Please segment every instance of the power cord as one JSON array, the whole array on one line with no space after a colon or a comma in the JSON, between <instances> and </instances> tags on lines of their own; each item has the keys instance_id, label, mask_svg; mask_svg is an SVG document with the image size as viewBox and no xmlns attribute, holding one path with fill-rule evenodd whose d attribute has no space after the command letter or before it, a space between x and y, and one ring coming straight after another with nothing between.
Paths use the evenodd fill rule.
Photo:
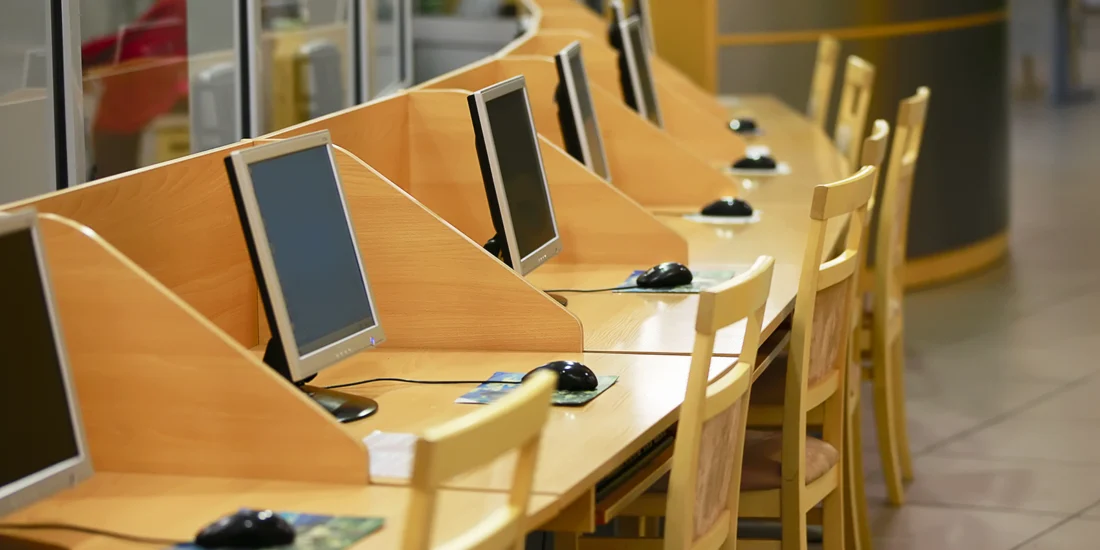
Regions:
<instances>
[{"instance_id":1,"label":"power cord","mask_svg":"<svg viewBox=\"0 0 1100 550\"><path fill-rule=\"evenodd\" d=\"M520 384L521 382L500 381L490 380L417 380L401 378L384 377L328 386L325 389L333 390L362 385L383 382L393 382L424 385L458 385L491 383L510 384Z\"/></svg>"},{"instance_id":2,"label":"power cord","mask_svg":"<svg viewBox=\"0 0 1100 550\"><path fill-rule=\"evenodd\" d=\"M55 530L70 531L99 536L142 544L157 545L163 546L168 545L179 545L193 543L189 541L145 537L88 527L75 525L55 523L27 524L12 524L0 523L0 530Z\"/></svg>"},{"instance_id":3,"label":"power cord","mask_svg":"<svg viewBox=\"0 0 1100 550\"><path fill-rule=\"evenodd\" d=\"M545 293L595 293L625 290L638 289L638 285L626 285L628 286L623 286L595 289L558 289L544 290Z\"/></svg>"}]
</instances>

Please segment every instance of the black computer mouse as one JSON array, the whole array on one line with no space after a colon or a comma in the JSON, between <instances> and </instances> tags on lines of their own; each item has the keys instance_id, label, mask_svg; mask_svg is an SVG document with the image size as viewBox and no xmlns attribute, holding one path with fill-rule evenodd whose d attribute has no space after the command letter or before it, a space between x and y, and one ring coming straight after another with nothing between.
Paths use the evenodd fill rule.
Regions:
<instances>
[{"instance_id":1,"label":"black computer mouse","mask_svg":"<svg viewBox=\"0 0 1100 550\"><path fill-rule=\"evenodd\" d=\"M196 536L195 545L209 549L228 548L257 549L292 544L296 536L293 526L273 511L269 510L258 511L243 509L235 514L224 517L201 530Z\"/></svg>"},{"instance_id":2,"label":"black computer mouse","mask_svg":"<svg viewBox=\"0 0 1100 550\"><path fill-rule=\"evenodd\" d=\"M532 370L524 376L524 380L541 370L550 370L558 374L557 389L564 391L592 391L598 387L598 380L593 371L581 363L573 361L554 361Z\"/></svg>"},{"instance_id":3,"label":"black computer mouse","mask_svg":"<svg viewBox=\"0 0 1100 550\"><path fill-rule=\"evenodd\" d=\"M651 268L638 277L635 282L639 288L670 288L689 284L693 281L693 276L690 270L682 264L675 262L666 262Z\"/></svg>"},{"instance_id":4,"label":"black computer mouse","mask_svg":"<svg viewBox=\"0 0 1100 550\"><path fill-rule=\"evenodd\" d=\"M757 131L757 125L754 119L747 118L739 118L733 119L729 122L729 128L736 133L752 133Z\"/></svg>"},{"instance_id":5,"label":"black computer mouse","mask_svg":"<svg viewBox=\"0 0 1100 550\"><path fill-rule=\"evenodd\" d=\"M753 209L748 203L741 199L729 197L725 197L714 202L706 206L701 210L701 214L707 216L734 217L748 217L753 215Z\"/></svg>"},{"instance_id":6,"label":"black computer mouse","mask_svg":"<svg viewBox=\"0 0 1100 550\"><path fill-rule=\"evenodd\" d=\"M764 155L760 155L758 156L747 156L739 160L733 164L733 168L742 169L769 170L777 168L777 163L772 157Z\"/></svg>"}]
</instances>

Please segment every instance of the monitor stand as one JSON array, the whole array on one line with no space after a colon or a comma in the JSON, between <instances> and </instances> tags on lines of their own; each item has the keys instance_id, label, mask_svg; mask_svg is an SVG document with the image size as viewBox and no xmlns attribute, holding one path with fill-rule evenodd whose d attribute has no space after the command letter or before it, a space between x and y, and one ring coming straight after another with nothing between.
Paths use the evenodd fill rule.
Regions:
<instances>
[{"instance_id":1,"label":"monitor stand","mask_svg":"<svg viewBox=\"0 0 1100 550\"><path fill-rule=\"evenodd\" d=\"M307 385L314 377L312 376L294 384L323 408L335 417L340 423L349 423L370 416L378 410L378 403L370 398L314 386ZM265 351L263 361L280 373L285 373L289 371L282 345L273 338L268 341Z\"/></svg>"}]
</instances>

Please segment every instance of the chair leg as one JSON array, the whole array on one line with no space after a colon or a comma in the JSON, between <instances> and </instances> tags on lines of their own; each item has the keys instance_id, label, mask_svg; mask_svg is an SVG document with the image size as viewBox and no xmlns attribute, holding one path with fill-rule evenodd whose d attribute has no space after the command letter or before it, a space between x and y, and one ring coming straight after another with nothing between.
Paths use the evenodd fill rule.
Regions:
<instances>
[{"instance_id":1,"label":"chair leg","mask_svg":"<svg viewBox=\"0 0 1100 550\"><path fill-rule=\"evenodd\" d=\"M887 349L875 349L873 368L873 386L874 410L880 458L883 465L883 473L888 495L888 501L895 506L901 506L904 502L904 489L901 476L898 452L896 423L893 417L896 409L894 402L894 381L891 352Z\"/></svg>"},{"instance_id":2,"label":"chair leg","mask_svg":"<svg viewBox=\"0 0 1100 550\"><path fill-rule=\"evenodd\" d=\"M787 514L785 509L781 521L782 526L781 543L781 550L808 550L807 531L807 516L803 513Z\"/></svg>"},{"instance_id":3,"label":"chair leg","mask_svg":"<svg viewBox=\"0 0 1100 550\"><path fill-rule=\"evenodd\" d=\"M850 527L845 532L850 542L849 547L855 550L872 550L868 508L865 489L865 472L863 462L861 409L857 401L850 409L846 431L847 448L845 449L848 468L845 473L847 477L845 485L849 490L845 497Z\"/></svg>"},{"instance_id":4,"label":"chair leg","mask_svg":"<svg viewBox=\"0 0 1100 550\"><path fill-rule=\"evenodd\" d=\"M822 550L845 550L844 543L844 533L845 529L844 520L844 494L843 479L842 484L832 491L823 501L823 516L822 527L823 531Z\"/></svg>"},{"instance_id":5,"label":"chair leg","mask_svg":"<svg viewBox=\"0 0 1100 550\"><path fill-rule=\"evenodd\" d=\"M580 536L578 533L568 532L553 532L553 546L554 550L578 550L580 546Z\"/></svg>"},{"instance_id":6,"label":"chair leg","mask_svg":"<svg viewBox=\"0 0 1100 550\"><path fill-rule=\"evenodd\" d=\"M894 422L897 439L897 447L902 479L907 482L914 480L911 450L908 434L907 412L905 390L905 363L904 340L900 334L892 345L893 360L892 364L893 384Z\"/></svg>"}]
</instances>

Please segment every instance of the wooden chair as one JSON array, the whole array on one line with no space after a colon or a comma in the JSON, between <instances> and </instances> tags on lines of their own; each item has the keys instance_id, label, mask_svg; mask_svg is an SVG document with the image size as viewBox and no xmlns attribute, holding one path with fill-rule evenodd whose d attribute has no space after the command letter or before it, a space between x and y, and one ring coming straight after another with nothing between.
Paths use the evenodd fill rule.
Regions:
<instances>
[{"instance_id":1,"label":"wooden chair","mask_svg":"<svg viewBox=\"0 0 1100 550\"><path fill-rule=\"evenodd\" d=\"M867 165L849 178L815 188L811 209L811 224L793 317L791 340L785 369L774 364L754 383L749 422L751 426L782 426L782 433L749 431L746 440L740 516L748 518L779 518L782 524L782 549L806 549L807 512L820 503L825 549L842 548L844 540L844 435L847 413L845 406L846 384L858 272L862 264L861 240L877 169ZM825 231L828 221L848 215L848 223L844 227L844 247L838 256L829 255ZM821 425L822 439L805 436L807 424ZM752 457L768 454L768 460L750 468Z\"/></svg>"},{"instance_id":2,"label":"wooden chair","mask_svg":"<svg viewBox=\"0 0 1100 550\"><path fill-rule=\"evenodd\" d=\"M425 550L432 547L431 538L437 489L444 481L489 463L509 451L518 449L510 497L507 505L494 512L461 535L435 547L450 550L489 550L509 548L523 550L526 533L523 526L533 481L537 454L543 428L548 416L551 396L556 386L556 378L550 373L541 373L496 403L426 431L417 442L411 486L413 490L402 547L406 550Z\"/></svg>"},{"instance_id":3,"label":"wooden chair","mask_svg":"<svg viewBox=\"0 0 1100 550\"><path fill-rule=\"evenodd\" d=\"M840 43L835 37L826 34L819 38L815 64L807 107L807 117L824 130L828 116L840 50Z\"/></svg>"},{"instance_id":4,"label":"wooden chair","mask_svg":"<svg viewBox=\"0 0 1100 550\"><path fill-rule=\"evenodd\" d=\"M854 170L860 160L860 148L865 130L872 93L875 74L874 66L857 56L849 56L846 64L842 92L834 132L834 143L849 162L849 166Z\"/></svg>"},{"instance_id":5,"label":"wooden chair","mask_svg":"<svg viewBox=\"0 0 1100 550\"><path fill-rule=\"evenodd\" d=\"M847 384L844 462L845 486L845 501L848 505L848 513L846 517L846 536L850 542L849 548L853 550L869 550L872 545L866 496L862 446L862 424L860 403L862 383L862 371L861 341L864 304L862 299L867 277L861 260L861 267L857 273L856 288L861 289L852 304L851 327L849 345L849 366ZM860 242L861 258L865 258L869 244L870 220L874 212L875 192L887 148L891 128L886 121L880 119L873 122L871 135L864 141L860 162L864 166L873 166L877 169L872 192L862 230L863 234ZM838 257L844 253L842 248L831 257Z\"/></svg>"},{"instance_id":6,"label":"wooden chair","mask_svg":"<svg viewBox=\"0 0 1100 550\"><path fill-rule=\"evenodd\" d=\"M635 500L623 507L620 517L665 517L664 538L617 538L587 537L580 539L581 548L614 548L684 550L733 548L737 532L738 499L749 390L756 359L765 307L772 280L774 258L763 256L745 273L728 282L700 293L700 302L696 320L696 335L684 402L680 411L670 475L666 478L650 477L649 486L631 492ZM742 352L733 366L709 383L715 336L718 331L743 320L746 324ZM667 489L656 483L668 479Z\"/></svg>"},{"instance_id":7,"label":"wooden chair","mask_svg":"<svg viewBox=\"0 0 1100 550\"><path fill-rule=\"evenodd\" d=\"M881 201L876 213L877 219L873 295L870 313L864 319L864 354L870 358L870 369L863 372L873 381L874 410L879 448L889 501L900 506L904 501L903 482L913 478L910 446L908 439L904 384L903 302L908 223L912 185L922 139L930 93L929 88L921 87L916 94L900 102L892 148Z\"/></svg>"}]
</instances>

